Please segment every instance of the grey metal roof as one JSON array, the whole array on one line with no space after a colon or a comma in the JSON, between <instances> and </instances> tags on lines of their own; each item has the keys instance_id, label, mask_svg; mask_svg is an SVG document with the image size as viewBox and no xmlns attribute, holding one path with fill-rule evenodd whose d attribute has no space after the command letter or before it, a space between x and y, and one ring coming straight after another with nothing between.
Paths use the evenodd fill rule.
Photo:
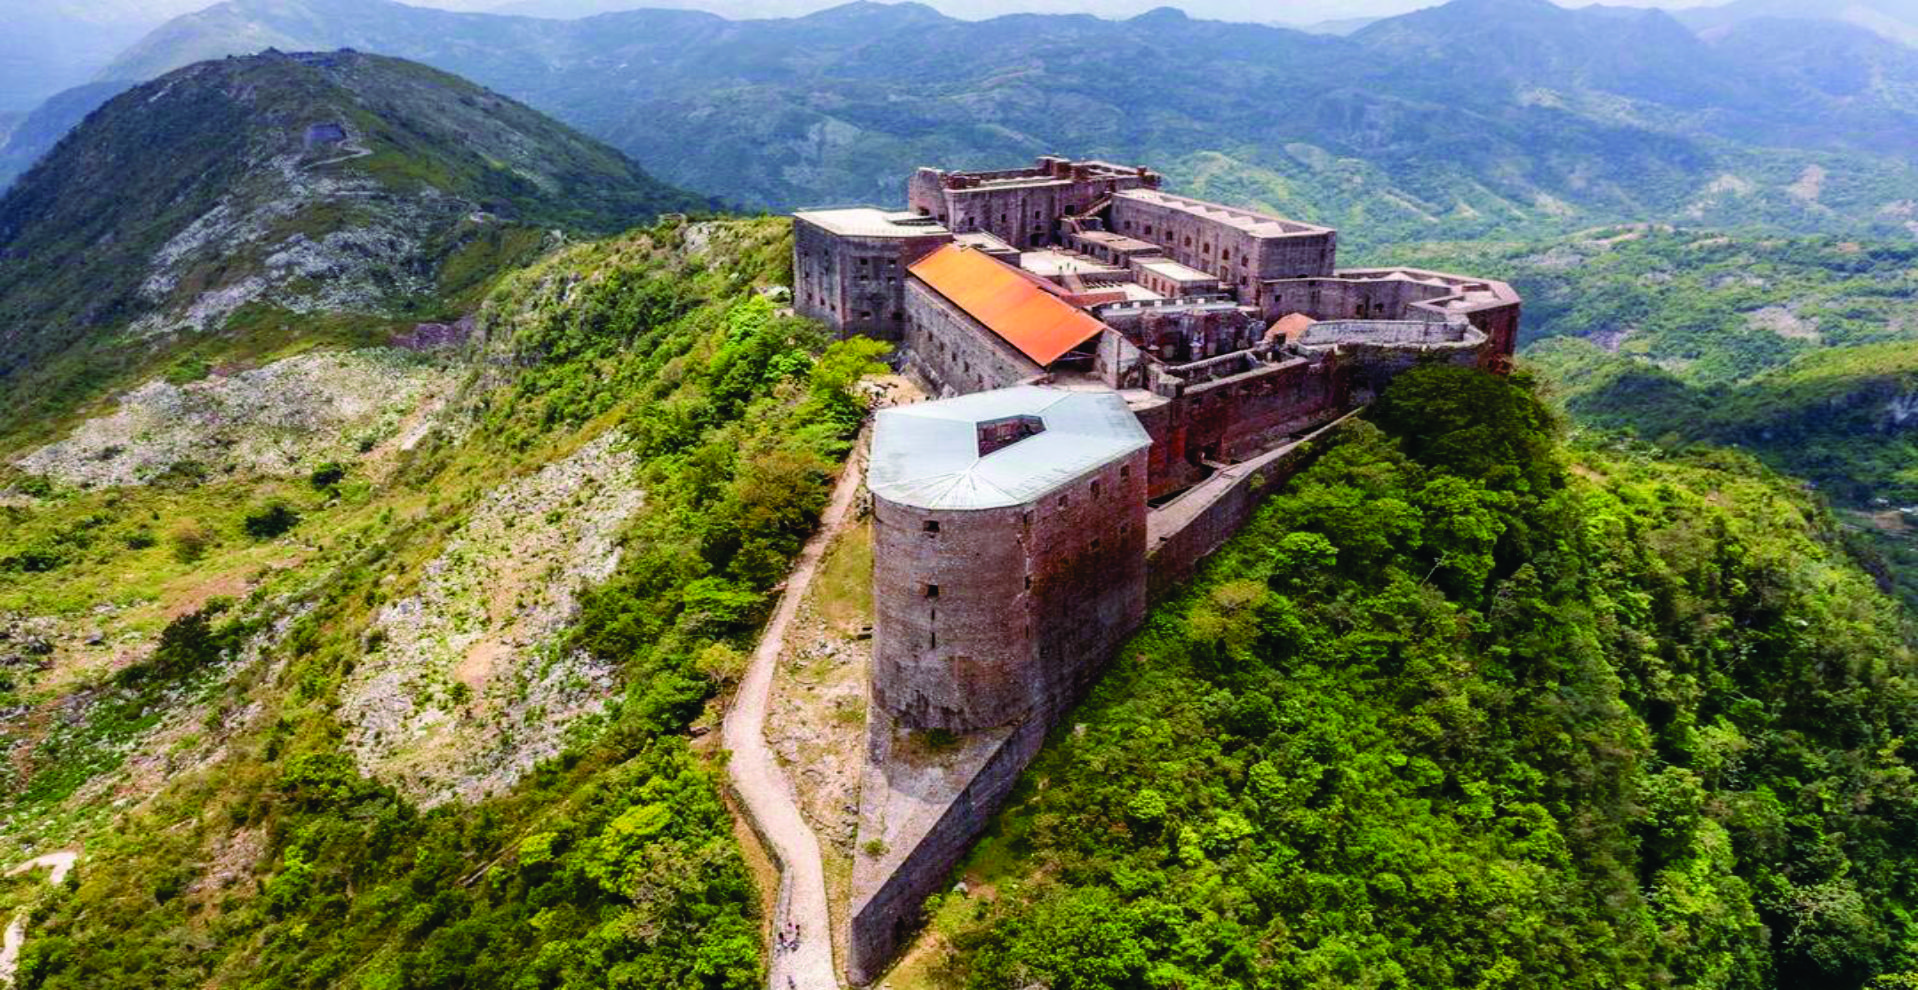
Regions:
<instances>
[{"instance_id":1,"label":"grey metal roof","mask_svg":"<svg viewBox=\"0 0 1918 990\"><path fill-rule=\"evenodd\" d=\"M883 410L878 413L867 485L874 494L890 502L932 510L970 510L1008 507L1030 503L1095 469L1150 446L1151 439L1118 393L1062 390L1035 386L1021 386ZM979 423L1023 415L1038 416L1045 430L985 456L978 454Z\"/></svg>"},{"instance_id":2,"label":"grey metal roof","mask_svg":"<svg viewBox=\"0 0 1918 990\"><path fill-rule=\"evenodd\" d=\"M795 212L794 217L814 224L832 233L845 236L884 237L918 237L949 236L949 231L945 227L909 211L888 211L873 207L850 207L831 209L803 210Z\"/></svg>"}]
</instances>

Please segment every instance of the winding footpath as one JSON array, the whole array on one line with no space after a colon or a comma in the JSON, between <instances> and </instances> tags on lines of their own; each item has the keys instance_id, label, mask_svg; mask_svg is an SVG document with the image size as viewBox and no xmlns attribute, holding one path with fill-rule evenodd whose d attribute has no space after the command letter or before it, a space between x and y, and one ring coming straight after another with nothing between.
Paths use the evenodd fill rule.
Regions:
<instances>
[{"instance_id":1,"label":"winding footpath","mask_svg":"<svg viewBox=\"0 0 1918 990\"><path fill-rule=\"evenodd\" d=\"M819 839L799 810L792 784L776 760L763 734L774 673L789 627L816 574L825 550L846 524L863 482L864 444L859 445L838 482L817 532L802 550L749 665L723 726L721 741L730 754L728 768L732 785L756 832L770 848L782 875L773 919L776 941L770 964L769 990L837 990L841 986L833 959L830 915ZM783 949L780 936L796 924L801 938L796 949Z\"/></svg>"},{"instance_id":2,"label":"winding footpath","mask_svg":"<svg viewBox=\"0 0 1918 990\"><path fill-rule=\"evenodd\" d=\"M26 935L27 909L23 908L17 911L4 933L4 940L0 942L0 985L12 986ZM71 851L61 851L44 855L17 865L6 872L6 876L15 876L35 869L50 868L49 884L57 885L63 882L77 860L78 853Z\"/></svg>"}]
</instances>

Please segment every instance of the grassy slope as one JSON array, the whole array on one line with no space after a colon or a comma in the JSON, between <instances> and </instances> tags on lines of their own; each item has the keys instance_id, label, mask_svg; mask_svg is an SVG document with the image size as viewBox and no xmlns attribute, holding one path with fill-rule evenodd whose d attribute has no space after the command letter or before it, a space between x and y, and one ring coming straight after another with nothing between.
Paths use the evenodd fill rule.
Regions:
<instances>
[{"instance_id":1,"label":"grassy slope","mask_svg":"<svg viewBox=\"0 0 1918 990\"><path fill-rule=\"evenodd\" d=\"M97 672L87 690L123 703L83 711L136 710L145 692L211 693L207 740L156 795L107 819L72 823L31 778L9 808L16 834L47 843L85 839L88 853L72 885L41 907L22 967L22 986L427 986L536 984L567 987L752 986L759 977L755 901L711 769L683 737L757 623L766 592L809 527L859 409L844 390L868 365L855 348L827 352L809 324L774 317L752 288L786 279L790 240L784 223L740 222L708 228L704 252L686 249L676 228L571 249L510 279L491 295L480 319L487 344L462 407L478 420L468 440L422 444L384 487L346 485L337 500L262 481L147 493L65 492L15 513L21 533L51 531L95 515L105 517L80 559L44 573L0 573L7 598L24 604L84 572L62 607L83 608L100 596L127 599L179 642L140 662L137 674ZM377 644L363 634L378 607L405 592L477 498L615 426L633 438L648 502L629 524L620 570L587 594L569 641L621 667L621 696L604 718L582 725L571 748L500 799L423 814L354 769L332 709L343 679ZM278 492L305 515L287 545L310 545L296 566L260 581L247 599L207 615L206 636L188 636L141 587L180 569L158 548L131 550L109 538L125 527L198 519L221 535L196 573L253 569L263 548L233 531L230 508ZM138 728L100 716L104 749L124 753ZM265 648L259 663L230 659L244 642ZM291 617L277 633L260 631L274 617Z\"/></svg>"},{"instance_id":2,"label":"grassy slope","mask_svg":"<svg viewBox=\"0 0 1918 990\"><path fill-rule=\"evenodd\" d=\"M933 924L946 948L895 979L898 986L1047 987L1853 987L1912 968L1914 770L1900 743L1918 724L1914 658L1899 613L1836 546L1832 521L1789 486L1737 455L1672 458L1640 446L1488 449L1482 432L1512 407L1455 382L1409 394L1346 433L1149 624L1027 775L1018 796L966 867L977 896L939 898Z\"/></svg>"}]
</instances>

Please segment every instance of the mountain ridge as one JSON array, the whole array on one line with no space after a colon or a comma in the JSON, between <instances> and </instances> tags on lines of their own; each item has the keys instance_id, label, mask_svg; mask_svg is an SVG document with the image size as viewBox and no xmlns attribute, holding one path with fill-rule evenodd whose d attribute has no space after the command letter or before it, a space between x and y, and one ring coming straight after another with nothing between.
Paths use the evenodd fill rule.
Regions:
<instances>
[{"instance_id":1,"label":"mountain ridge","mask_svg":"<svg viewBox=\"0 0 1918 990\"><path fill-rule=\"evenodd\" d=\"M16 386L86 353L105 366L211 335L249 313L343 317L372 325L409 316L447 318L450 301L474 293L505 258L524 258L557 231L608 233L672 210L704 209L707 202L658 183L623 156L518 104L434 69L384 57L341 52L248 56L198 64L133 88L94 112L0 198L0 379L9 383L8 419L49 396ZM135 348L115 348L120 333L131 333Z\"/></svg>"},{"instance_id":2,"label":"mountain ridge","mask_svg":"<svg viewBox=\"0 0 1918 990\"><path fill-rule=\"evenodd\" d=\"M1806 83L1807 67L1774 70L1742 49L1763 39L1735 32L1708 44L1662 11L1567 10L1541 0L1465 0L1368 25L1348 38L1150 13L1118 22L1082 15L1016 15L978 22L950 19L927 7L855 3L788 20L735 21L692 11L629 10L573 22L451 14L370 0L232 0L167 27L109 71L135 76L254 33L311 46L373 47L473 77L616 145L667 179L740 203L779 209L820 203L897 201L899 176L926 162L990 168L1061 150L1151 162L1184 182L1230 173L1232 186L1193 191L1344 227L1355 243L1471 235L1515 227L1548 232L1705 206L1705 217L1890 236L1906 233L1880 211L1914 195L1918 174L1893 152L1918 137L1917 96L1897 85L1835 94ZM1813 163L1830 175L1831 203L1806 212L1784 190ZM1711 191L1726 173L1761 194L1726 198ZM1909 56L1873 50L1869 56L1902 73ZM1861 50L1855 37L1833 50Z\"/></svg>"}]
</instances>

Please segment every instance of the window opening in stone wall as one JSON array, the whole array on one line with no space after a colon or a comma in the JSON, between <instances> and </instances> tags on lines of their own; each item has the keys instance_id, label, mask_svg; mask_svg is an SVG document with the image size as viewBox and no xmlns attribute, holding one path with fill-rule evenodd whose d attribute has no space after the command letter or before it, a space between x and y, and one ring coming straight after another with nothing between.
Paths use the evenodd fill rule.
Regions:
<instances>
[{"instance_id":1,"label":"window opening in stone wall","mask_svg":"<svg viewBox=\"0 0 1918 990\"><path fill-rule=\"evenodd\" d=\"M1061 495L1058 500L1057 504L1060 509L1069 507L1069 496L1065 495Z\"/></svg>"},{"instance_id":2,"label":"window opening in stone wall","mask_svg":"<svg viewBox=\"0 0 1918 990\"><path fill-rule=\"evenodd\" d=\"M939 585L929 583L924 586L924 597L928 599L937 599L939 596Z\"/></svg>"},{"instance_id":3,"label":"window opening in stone wall","mask_svg":"<svg viewBox=\"0 0 1918 990\"><path fill-rule=\"evenodd\" d=\"M938 533L940 530L940 523L935 520L927 520L922 523L922 531L928 533Z\"/></svg>"},{"instance_id":4,"label":"window opening in stone wall","mask_svg":"<svg viewBox=\"0 0 1918 990\"><path fill-rule=\"evenodd\" d=\"M1126 479L1130 477L1130 465L1122 465L1120 468L1120 479Z\"/></svg>"},{"instance_id":5,"label":"window opening in stone wall","mask_svg":"<svg viewBox=\"0 0 1918 990\"><path fill-rule=\"evenodd\" d=\"M1101 488L1100 481L1094 480L1091 484L1090 488L1092 497L1097 498L1100 494Z\"/></svg>"}]
</instances>

